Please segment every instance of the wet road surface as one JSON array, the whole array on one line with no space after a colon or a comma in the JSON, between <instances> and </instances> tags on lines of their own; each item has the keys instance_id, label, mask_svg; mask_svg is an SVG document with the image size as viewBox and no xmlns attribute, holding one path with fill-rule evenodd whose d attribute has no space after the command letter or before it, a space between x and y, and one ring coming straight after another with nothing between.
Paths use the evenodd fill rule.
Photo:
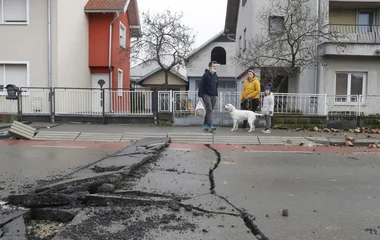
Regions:
<instances>
[{"instance_id":1,"label":"wet road surface","mask_svg":"<svg viewBox=\"0 0 380 240\"><path fill-rule=\"evenodd\" d=\"M217 195L223 196L236 206L245 209L256 217L256 221L260 228L269 239L379 239L380 216L380 156L371 154L321 153L261 152L239 151L220 151L221 161L214 174ZM208 171L215 161L215 154L211 151L177 149L173 147L167 151L150 172L136 182L135 190L161 193L192 197L183 204L191 203L195 206L200 206L211 211L223 210L236 213L231 206L215 195L209 194L210 185ZM191 239L191 236L203 239L252 239L252 234L247 232L241 219L217 215L211 219L203 218L193 222L207 231L189 235L185 238L181 233L168 233L164 230L160 236L155 229L147 236L156 236L149 239ZM289 217L283 217L281 213L285 208L289 211ZM375 228L379 230L371 232L365 230Z\"/></svg>"},{"instance_id":2,"label":"wet road surface","mask_svg":"<svg viewBox=\"0 0 380 240\"><path fill-rule=\"evenodd\" d=\"M111 147L105 144L88 144L76 143L72 144L68 143L61 143L22 141L0 141L0 199L11 192L14 193L21 189L25 190L25 186L29 188L33 187L37 181L46 181L61 177L71 172L80 167L91 163L100 159L106 155L114 152L118 149L114 146Z\"/></svg>"}]
</instances>

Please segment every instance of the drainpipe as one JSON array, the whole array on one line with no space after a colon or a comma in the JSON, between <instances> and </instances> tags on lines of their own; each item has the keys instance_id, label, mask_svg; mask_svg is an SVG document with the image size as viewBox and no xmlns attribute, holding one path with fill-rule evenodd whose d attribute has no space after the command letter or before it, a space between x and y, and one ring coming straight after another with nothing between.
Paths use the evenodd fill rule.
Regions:
<instances>
[{"instance_id":1,"label":"drainpipe","mask_svg":"<svg viewBox=\"0 0 380 240\"><path fill-rule=\"evenodd\" d=\"M110 73L110 79L109 81L110 89L114 88L113 87L113 74L111 65L112 53L112 30L114 22L119 18L119 12L115 13L117 14L115 18L111 23L110 25L109 38L109 61L108 66ZM111 89L110 99L110 109L112 112L112 90Z\"/></svg>"},{"instance_id":2,"label":"drainpipe","mask_svg":"<svg viewBox=\"0 0 380 240\"><path fill-rule=\"evenodd\" d=\"M320 41L319 40L319 36L318 36L316 45L317 57L317 65L316 74L315 89L315 93L317 94L319 93L320 71L319 64L320 66L319 53L319 49L320 51L319 45ZM319 31L321 30L320 23L321 25L320 13L321 11L320 0L317 0L317 16L318 22L317 26Z\"/></svg>"},{"instance_id":3,"label":"drainpipe","mask_svg":"<svg viewBox=\"0 0 380 240\"><path fill-rule=\"evenodd\" d=\"M49 94L50 106L50 114L51 122L54 123L55 119L54 120L53 109L53 101L52 82L52 59L51 40L51 0L47 0L47 20L48 40L47 38L48 42L48 87L50 90Z\"/></svg>"},{"instance_id":4,"label":"drainpipe","mask_svg":"<svg viewBox=\"0 0 380 240\"><path fill-rule=\"evenodd\" d=\"M52 86L52 59L51 42L51 0L47 0L48 10L47 8L48 14L48 51L48 87L51 88Z\"/></svg>"}]
</instances>

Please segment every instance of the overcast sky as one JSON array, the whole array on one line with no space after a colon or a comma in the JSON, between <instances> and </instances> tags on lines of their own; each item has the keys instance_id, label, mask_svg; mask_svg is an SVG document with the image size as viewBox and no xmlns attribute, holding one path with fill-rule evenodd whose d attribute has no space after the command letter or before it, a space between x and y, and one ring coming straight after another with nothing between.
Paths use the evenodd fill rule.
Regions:
<instances>
[{"instance_id":1,"label":"overcast sky","mask_svg":"<svg viewBox=\"0 0 380 240\"><path fill-rule=\"evenodd\" d=\"M197 38L195 47L199 46L224 29L225 19L227 0L193 0L189 1L179 0L138 0L139 11L141 12L149 10L151 12L158 12L167 9L178 12L183 12L184 14L183 23L195 30Z\"/></svg>"}]
</instances>

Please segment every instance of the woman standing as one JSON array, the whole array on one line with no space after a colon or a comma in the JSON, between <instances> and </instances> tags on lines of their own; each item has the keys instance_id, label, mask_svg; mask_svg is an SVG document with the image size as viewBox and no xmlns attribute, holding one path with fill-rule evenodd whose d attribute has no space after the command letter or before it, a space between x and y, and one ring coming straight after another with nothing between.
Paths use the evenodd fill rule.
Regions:
<instances>
[{"instance_id":1,"label":"woman standing","mask_svg":"<svg viewBox=\"0 0 380 240\"><path fill-rule=\"evenodd\" d=\"M241 96L240 95L241 106L241 110L249 110L255 112L259 106L260 102L259 97L261 89L259 80L255 75L253 71L254 70L248 70L247 78L246 78ZM247 127L247 121L245 120L242 127L245 128Z\"/></svg>"}]
</instances>

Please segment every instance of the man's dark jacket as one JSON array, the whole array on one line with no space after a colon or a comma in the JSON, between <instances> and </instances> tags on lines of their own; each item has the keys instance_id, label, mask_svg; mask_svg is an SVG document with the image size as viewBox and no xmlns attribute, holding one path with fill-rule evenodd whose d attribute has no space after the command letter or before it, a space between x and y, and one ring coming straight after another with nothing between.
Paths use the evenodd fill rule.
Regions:
<instances>
[{"instance_id":1,"label":"man's dark jacket","mask_svg":"<svg viewBox=\"0 0 380 240\"><path fill-rule=\"evenodd\" d=\"M203 95L216 96L218 96L218 77L216 73L212 74L210 70L206 68L205 72L202 77L199 88L198 95L199 97L203 98Z\"/></svg>"}]
</instances>

